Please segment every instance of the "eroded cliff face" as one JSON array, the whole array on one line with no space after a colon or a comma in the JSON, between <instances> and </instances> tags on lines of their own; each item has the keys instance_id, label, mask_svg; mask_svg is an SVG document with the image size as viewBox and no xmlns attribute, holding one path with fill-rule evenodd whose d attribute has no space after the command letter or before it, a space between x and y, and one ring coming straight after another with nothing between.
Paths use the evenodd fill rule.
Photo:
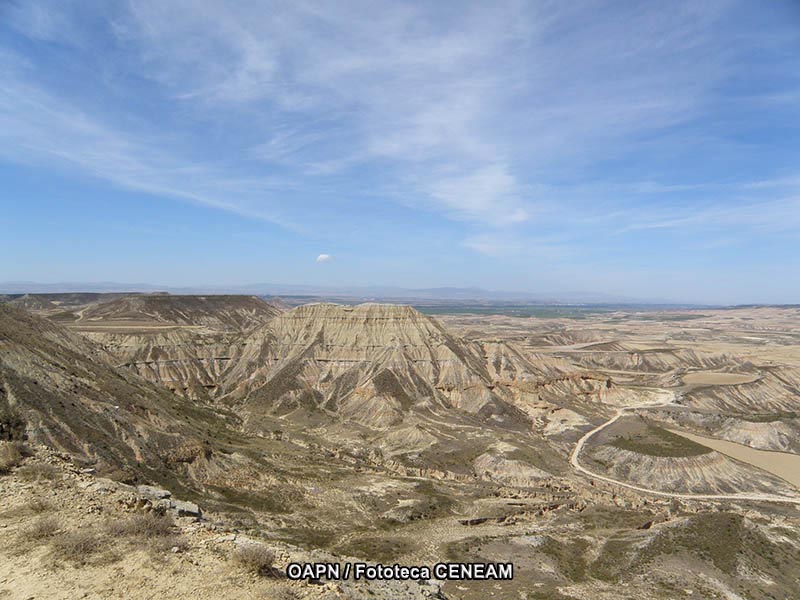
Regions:
<instances>
[{"instance_id":1,"label":"eroded cliff face","mask_svg":"<svg viewBox=\"0 0 800 600\"><path fill-rule=\"evenodd\" d=\"M738 385L705 385L693 386L685 395L685 404L695 409L726 413L749 415L762 415L766 413L800 413L800 367L793 366L761 368L758 380Z\"/></svg>"},{"instance_id":2,"label":"eroded cliff face","mask_svg":"<svg viewBox=\"0 0 800 600\"><path fill-rule=\"evenodd\" d=\"M795 490L791 485L776 476L750 467L715 451L692 456L675 457L653 456L610 446L603 445L592 448L589 455L593 465L612 478L651 489L675 493L707 494L770 493L793 497Z\"/></svg>"},{"instance_id":3,"label":"eroded cliff face","mask_svg":"<svg viewBox=\"0 0 800 600\"><path fill-rule=\"evenodd\" d=\"M592 415L618 392L607 378L595 377L557 357L532 355L505 341L471 341L452 334L437 321L407 306L366 304L354 307L331 304L305 305L276 316L247 331L223 330L231 313L252 308L251 298L224 297L213 304L224 314L203 325L208 304L204 298L183 302L182 297L137 296L114 299L82 312L81 321L69 327L98 344L92 346L113 369L130 372L201 405L214 405L233 409L247 434L271 435L277 419L300 428L323 428L327 437L351 448L365 442L395 457L411 458L412 468L427 468L425 461L431 461L444 471L460 471L491 444L492 430L521 435L522 445L532 444L549 454L547 438L568 431L567 439L588 420L565 406L578 402ZM546 462L556 471L563 467L563 460L551 455ZM461 439L467 431L472 432L470 440Z\"/></svg>"},{"instance_id":4,"label":"eroded cliff face","mask_svg":"<svg viewBox=\"0 0 800 600\"><path fill-rule=\"evenodd\" d=\"M511 409L493 392L494 385L480 347L449 334L438 322L406 306L367 304L352 307L330 304L301 306L283 314L255 330L244 339L240 358L225 375L224 385L230 399L242 399L250 409L287 411L319 410L372 427L384 427L400 423L409 411L449 407L476 415L506 417Z\"/></svg>"},{"instance_id":5,"label":"eroded cliff face","mask_svg":"<svg viewBox=\"0 0 800 600\"><path fill-rule=\"evenodd\" d=\"M250 333L243 341L240 355L225 373L223 385L228 401L241 400L251 410L277 411L281 413L320 411L376 429L397 425L413 413L450 409L514 428L530 428L530 418L526 416L526 405L550 388L550 397L582 390L586 393L611 393L611 387L605 378L594 381L581 377L581 372L559 359L530 360L518 349L504 342L485 343L466 340L447 331L438 321L406 306L365 304L353 307L330 304L314 304L288 311Z\"/></svg>"},{"instance_id":6,"label":"eroded cliff face","mask_svg":"<svg viewBox=\"0 0 800 600\"><path fill-rule=\"evenodd\" d=\"M702 352L696 350L665 347L661 348L640 349L624 343L612 342L594 344L583 346L580 351L570 352L570 358L588 368L599 369L608 369L649 373L665 373L676 370L693 369L719 369L730 365L735 360L732 356L725 354Z\"/></svg>"},{"instance_id":7,"label":"eroded cliff face","mask_svg":"<svg viewBox=\"0 0 800 600\"><path fill-rule=\"evenodd\" d=\"M239 347L236 342L237 336L226 333L203 331L176 327L159 329L154 331L88 331L83 334L100 344L107 353L111 355L114 366L127 369L152 382L162 385L178 395L209 402L217 393L219 379L229 368L239 352Z\"/></svg>"},{"instance_id":8,"label":"eroded cliff face","mask_svg":"<svg viewBox=\"0 0 800 600\"><path fill-rule=\"evenodd\" d=\"M238 355L239 340L244 333L280 314L280 309L255 296L207 296L129 295L91 304L78 309L70 327L101 345L111 356L113 366L125 368L182 396L206 402L211 401L217 394L219 380Z\"/></svg>"},{"instance_id":9,"label":"eroded cliff face","mask_svg":"<svg viewBox=\"0 0 800 600\"><path fill-rule=\"evenodd\" d=\"M69 453L85 462L106 470L132 468L158 481L168 480L176 464L186 462L181 457L188 447L202 448L208 441L208 431L225 426L222 418L205 408L197 406L125 370L115 370L110 363L113 359L98 345L53 323L7 306L0 306L0 410L4 420L20 420L21 427L18 435Z\"/></svg>"},{"instance_id":10,"label":"eroded cliff face","mask_svg":"<svg viewBox=\"0 0 800 600\"><path fill-rule=\"evenodd\" d=\"M327 424L337 420L377 430L416 424L409 416L452 410L516 430L538 429L552 436L585 420L565 407L581 404L580 414L601 415L603 403L613 403L622 392L606 376L599 376L554 355L531 353L506 340L469 340L450 333L437 321L407 306L366 304L354 307L331 304L311 304L285 312L257 298L245 296L180 296L139 294L127 296L47 298L47 315L57 306L71 306L73 317L69 327L101 345L111 366L126 369L183 397L203 403L241 404L245 420L252 431L262 431L259 416L286 416L302 423Z\"/></svg>"},{"instance_id":11,"label":"eroded cliff face","mask_svg":"<svg viewBox=\"0 0 800 600\"><path fill-rule=\"evenodd\" d=\"M202 296L193 296L148 294L126 296L109 301L91 305L81 312L80 321L88 323L95 321L107 323L113 322L164 323L180 325L201 326L220 331L244 331L267 321L279 314L280 309L255 296L212 295Z\"/></svg>"}]
</instances>

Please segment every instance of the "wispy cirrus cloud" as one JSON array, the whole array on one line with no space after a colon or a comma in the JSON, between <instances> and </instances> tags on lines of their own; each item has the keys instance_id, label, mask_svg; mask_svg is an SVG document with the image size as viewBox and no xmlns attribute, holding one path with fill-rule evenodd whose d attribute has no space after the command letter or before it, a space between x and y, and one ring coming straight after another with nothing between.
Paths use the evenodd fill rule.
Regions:
<instances>
[{"instance_id":1,"label":"wispy cirrus cloud","mask_svg":"<svg viewBox=\"0 0 800 600\"><path fill-rule=\"evenodd\" d=\"M429 196L448 212L462 218L484 221L494 225L507 225L526 221L530 216L529 209L523 208L524 192L517 181L508 171L504 164L488 164L468 173L455 176L443 176L430 183L427 190Z\"/></svg>"},{"instance_id":2,"label":"wispy cirrus cloud","mask_svg":"<svg viewBox=\"0 0 800 600\"><path fill-rule=\"evenodd\" d=\"M630 222L623 227L616 230L615 233L622 234L633 231L678 229L689 230L728 230L733 227L750 231L785 232L800 229L800 193L792 195L766 199L757 199L749 198L734 204L723 202L715 202L686 209L666 208L661 209L631 210L629 214Z\"/></svg>"},{"instance_id":3,"label":"wispy cirrus cloud","mask_svg":"<svg viewBox=\"0 0 800 600\"><path fill-rule=\"evenodd\" d=\"M247 4L234 11L222 2L159 2L136 0L114 22L118 36L137 50L142 70L180 102L193 103L210 118L242 109L269 138L252 148L268 161L293 159L303 173L329 174L348 169L385 168L386 176L409 185L405 193L453 218L503 225L524 222L535 210L535 200L520 192L525 185L514 173L520 166L544 168L556 160L591 160L598 144L617 145L627 137L689 118L701 107L704 93L724 72L719 59L696 55L708 45L707 31L724 4L711 2L703 10L686 5L669 15L613 7L607 19L589 19L579 10L551 3L529 4L508 2L492 7L475 5L466 10L426 5L380 5L305 3L269 5ZM294 133L277 144L271 131L288 125ZM320 136L320 114L337 124ZM613 86L606 77L614 71Z\"/></svg>"},{"instance_id":4,"label":"wispy cirrus cloud","mask_svg":"<svg viewBox=\"0 0 800 600\"><path fill-rule=\"evenodd\" d=\"M38 165L45 161L52 169L72 171L111 182L122 187L151 194L194 202L246 216L266 220L294 229L299 227L276 206L264 201L265 197L290 190L293 183L278 177L256 177L181 157L179 152L170 151L170 137L117 129L23 81L17 79L7 70L0 89L0 157L7 161Z\"/></svg>"},{"instance_id":5,"label":"wispy cirrus cloud","mask_svg":"<svg viewBox=\"0 0 800 600\"><path fill-rule=\"evenodd\" d=\"M770 194L772 174L750 173L750 194L692 203L692 193L718 197L726 188L716 175L704 178L661 175L661 165L690 144L660 136L666 129L692 126L717 113L721 87L744 59L718 28L736 1L680 2L671 8L616 2L561 3L512 1L464 6L423 3L301 2L232 4L216 0L132 1L100 7L77 3L22 2L7 10L15 35L26 34L43 54L8 51L0 78L0 142L6 158L72 170L155 195L184 199L294 227L327 208L331 197L366 206L379 202L396 204L487 231L484 238L464 230L465 246L492 254L508 229L516 244L534 244L533 227L584 229L609 221L617 233L709 226L720 222L745 227L776 220L794 227L796 206L786 194ZM73 49L59 51L60 66L73 67L89 60L97 61L79 91L59 80L46 44L72 44ZM637 154L651 157L632 174L618 164L643 160ZM771 95L783 97L797 90L777 88ZM100 28L79 27L87 16ZM716 144L714 130L705 136Z\"/></svg>"}]
</instances>

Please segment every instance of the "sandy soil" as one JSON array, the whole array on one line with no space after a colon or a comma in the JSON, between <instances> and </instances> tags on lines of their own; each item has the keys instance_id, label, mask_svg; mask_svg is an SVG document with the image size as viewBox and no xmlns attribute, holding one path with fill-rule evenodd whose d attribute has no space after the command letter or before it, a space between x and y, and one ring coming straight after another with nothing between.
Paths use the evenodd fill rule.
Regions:
<instances>
[{"instance_id":1,"label":"sandy soil","mask_svg":"<svg viewBox=\"0 0 800 600\"><path fill-rule=\"evenodd\" d=\"M707 385L734 385L748 383L758 380L758 376L753 374L739 373L711 372L693 372L685 374L682 378L684 383L688 384Z\"/></svg>"},{"instance_id":2,"label":"sandy soil","mask_svg":"<svg viewBox=\"0 0 800 600\"><path fill-rule=\"evenodd\" d=\"M800 489L800 455L787 453L758 450L733 442L706 437L677 430L669 430L674 433L713 449L730 457L762 469L783 479Z\"/></svg>"}]
</instances>

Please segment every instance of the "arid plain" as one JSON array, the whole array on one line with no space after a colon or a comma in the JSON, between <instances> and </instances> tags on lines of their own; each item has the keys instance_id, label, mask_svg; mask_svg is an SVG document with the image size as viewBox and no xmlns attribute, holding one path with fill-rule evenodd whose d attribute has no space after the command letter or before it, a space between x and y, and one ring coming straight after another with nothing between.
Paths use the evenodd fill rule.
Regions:
<instances>
[{"instance_id":1,"label":"arid plain","mask_svg":"<svg viewBox=\"0 0 800 600\"><path fill-rule=\"evenodd\" d=\"M0 308L0 434L5 452L24 447L0 477L0 598L78 597L309 598L795 598L800 579L800 308L758 307L698 310L588 309L553 318L464 313L429 316L405 305L316 303L289 308L282 302L247 296L62 294L7 296ZM388 582L292 582L283 573L289 560L356 560L413 565L446 561L515 562L512 581ZM270 571L255 572L238 556L252 546L276 553ZM165 519L158 535L120 526L146 514ZM77 531L88 532L90 551L69 553Z\"/></svg>"}]
</instances>

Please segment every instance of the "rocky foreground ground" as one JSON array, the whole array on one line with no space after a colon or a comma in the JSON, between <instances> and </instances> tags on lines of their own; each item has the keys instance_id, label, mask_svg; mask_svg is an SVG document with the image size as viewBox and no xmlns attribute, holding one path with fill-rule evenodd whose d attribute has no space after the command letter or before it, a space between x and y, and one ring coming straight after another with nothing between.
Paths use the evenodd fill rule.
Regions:
<instances>
[{"instance_id":1,"label":"rocky foreground ground","mask_svg":"<svg viewBox=\"0 0 800 600\"><path fill-rule=\"evenodd\" d=\"M290 581L284 573L289 562L317 562L341 560L321 551L310 552L279 542L260 540L249 532L237 531L195 505L172 497L170 491L148 486L132 486L99 477L73 464L68 456L40 447L27 447L32 455L0 479L0 598L11 600L55 600L124 598L135 599L167 598L199 600L234 599L261 599L444 598L436 583L396 582L373 583Z\"/></svg>"}]
</instances>

